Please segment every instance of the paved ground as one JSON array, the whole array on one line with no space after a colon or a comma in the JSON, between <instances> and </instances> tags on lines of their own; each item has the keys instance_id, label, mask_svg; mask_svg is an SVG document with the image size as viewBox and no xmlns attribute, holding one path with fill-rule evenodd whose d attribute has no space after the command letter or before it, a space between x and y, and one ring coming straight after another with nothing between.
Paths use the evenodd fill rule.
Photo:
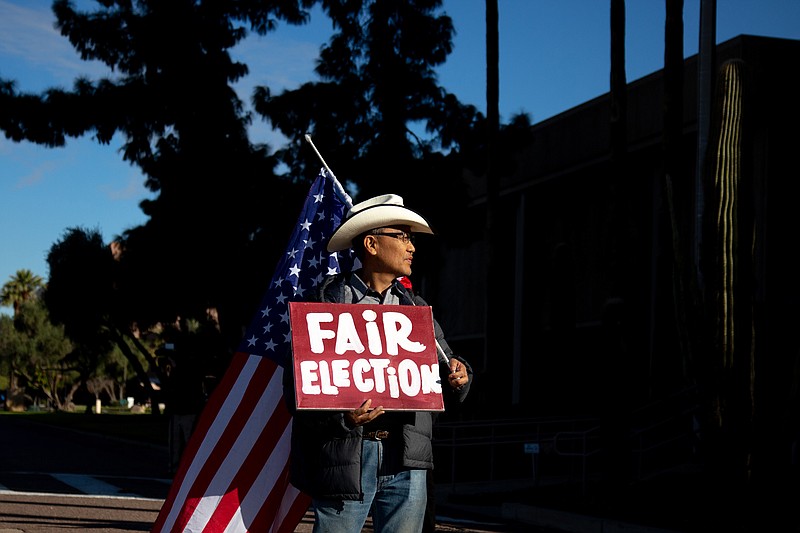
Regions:
<instances>
[{"instance_id":1,"label":"paved ground","mask_svg":"<svg viewBox=\"0 0 800 533\"><path fill-rule=\"evenodd\" d=\"M155 519L161 506L162 501L137 498L120 498L88 496L41 494L43 493L11 493L5 490L0 496L0 533L51 533L69 531L91 531L97 533L147 532Z\"/></svg>"},{"instance_id":2,"label":"paved ground","mask_svg":"<svg viewBox=\"0 0 800 533\"><path fill-rule=\"evenodd\" d=\"M150 531L170 487L171 479L164 476L166 450L159 447L115 440L104 437L33 423L7 416L0 417L0 533L45 533L69 531L91 531L95 533L128 533ZM505 531L509 532L548 531L454 508L453 516L442 515L436 531L475 533ZM312 531L313 517L309 512L298 526L295 532L306 533ZM373 531L369 522L363 531Z\"/></svg>"},{"instance_id":3,"label":"paved ground","mask_svg":"<svg viewBox=\"0 0 800 533\"><path fill-rule=\"evenodd\" d=\"M52 533L68 531L91 531L95 533L132 533L149 531L161 507L162 500L156 500L131 497L119 498L78 495L57 495L37 493L12 493L5 491L0 494L0 533ZM466 522L462 523L440 523L436 530L445 533L466 532L531 531L530 527L513 528L507 524ZM309 512L294 531L298 533L311 533L313 525L313 515ZM372 528L369 522L363 531L370 532Z\"/></svg>"},{"instance_id":4,"label":"paved ground","mask_svg":"<svg viewBox=\"0 0 800 533\"><path fill-rule=\"evenodd\" d=\"M0 533L52 533L68 531L91 531L95 533L125 533L148 532L156 518L164 500L135 497L122 497L14 492L0 490ZM499 521L443 518L443 522L437 524L437 531L444 533L528 532L535 531L546 531L528 526L517 526ZM313 515L309 512L295 529L295 533L311 533L313 526ZM373 531L369 521L363 531L368 532Z\"/></svg>"},{"instance_id":5,"label":"paved ground","mask_svg":"<svg viewBox=\"0 0 800 533\"><path fill-rule=\"evenodd\" d=\"M149 531L168 492L172 479L164 475L167 453L165 448L129 442L33 423L7 416L0 416L0 533L42 533L73 531L121 533ZM676 486L679 490L662 485L652 492L640 484L613 513L609 508L599 514L587 514L560 506L572 501L568 497L559 499L552 487L542 491L505 482L493 485L484 481L473 485L437 486L437 532L486 532L657 533L725 531L775 531L800 533L796 502L800 487L778 491L782 498L769 498L770 505L763 510L757 508L751 499L743 499L756 524L781 523L789 526L748 529L741 524L736 529L720 528L719 509L708 504L708 494L701 485L689 491L685 482ZM309 533L314 519L309 513L296 529L297 533ZM696 514L705 511L705 520L698 520ZM373 531L368 523L364 531Z\"/></svg>"}]
</instances>

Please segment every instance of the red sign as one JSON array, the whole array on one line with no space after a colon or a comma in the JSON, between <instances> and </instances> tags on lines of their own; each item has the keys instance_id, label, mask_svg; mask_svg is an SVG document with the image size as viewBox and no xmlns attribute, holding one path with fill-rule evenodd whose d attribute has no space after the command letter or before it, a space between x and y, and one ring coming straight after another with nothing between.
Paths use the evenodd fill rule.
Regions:
<instances>
[{"instance_id":1,"label":"red sign","mask_svg":"<svg viewBox=\"0 0 800 533\"><path fill-rule=\"evenodd\" d=\"M431 307L426 306L377 305L289 302L296 404L298 409L332 410L347 411L358 408L366 399L372 399L372 407L383 406L385 410L430 411L444 411Z\"/></svg>"}]
</instances>

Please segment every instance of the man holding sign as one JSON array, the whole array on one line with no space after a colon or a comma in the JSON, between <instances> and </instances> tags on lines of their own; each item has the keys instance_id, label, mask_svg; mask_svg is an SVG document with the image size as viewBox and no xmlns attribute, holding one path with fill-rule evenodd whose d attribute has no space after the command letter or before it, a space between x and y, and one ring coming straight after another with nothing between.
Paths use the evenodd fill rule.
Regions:
<instances>
[{"instance_id":1,"label":"man holding sign","mask_svg":"<svg viewBox=\"0 0 800 533\"><path fill-rule=\"evenodd\" d=\"M307 304L297 304L291 309L293 361L284 377L285 398L292 416L291 484L311 496L316 515L314 532L360 532L371 511L374 531L419 533L422 529L427 500L426 473L433 468L432 431L434 413L466 399L473 373L467 362L453 354L427 304L397 280L410 274L415 249L414 233L433 233L424 218L403 206L403 198L388 193L354 205L328 241L328 252L341 252L352 248L362 267L354 271L325 278Z\"/></svg>"}]
</instances>

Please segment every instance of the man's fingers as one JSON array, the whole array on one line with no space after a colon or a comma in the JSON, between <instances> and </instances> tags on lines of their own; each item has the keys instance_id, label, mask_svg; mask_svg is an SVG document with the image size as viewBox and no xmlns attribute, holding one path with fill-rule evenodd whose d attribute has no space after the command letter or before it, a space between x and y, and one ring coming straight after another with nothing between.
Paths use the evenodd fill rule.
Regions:
<instances>
[{"instance_id":1,"label":"man's fingers","mask_svg":"<svg viewBox=\"0 0 800 533\"><path fill-rule=\"evenodd\" d=\"M368 420L370 421L383 414L383 406L379 406L374 409L368 414Z\"/></svg>"},{"instance_id":2,"label":"man's fingers","mask_svg":"<svg viewBox=\"0 0 800 533\"><path fill-rule=\"evenodd\" d=\"M359 408L353 412L357 415L355 416L360 416L364 414L369 412L369 409L371 405L371 399L367 399L369 400L364 401Z\"/></svg>"},{"instance_id":3,"label":"man's fingers","mask_svg":"<svg viewBox=\"0 0 800 533\"><path fill-rule=\"evenodd\" d=\"M365 420L369 421L379 414L383 413L383 406L379 406L373 409L370 409L371 405L371 399L367 399L369 400L364 401L359 408L353 411L353 415L357 422L358 421Z\"/></svg>"}]
</instances>

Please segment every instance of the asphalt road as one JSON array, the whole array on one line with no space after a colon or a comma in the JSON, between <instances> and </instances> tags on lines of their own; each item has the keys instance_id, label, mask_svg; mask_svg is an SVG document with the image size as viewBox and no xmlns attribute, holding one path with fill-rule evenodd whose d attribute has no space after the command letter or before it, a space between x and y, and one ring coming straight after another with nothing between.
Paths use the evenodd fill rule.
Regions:
<instances>
[{"instance_id":1,"label":"asphalt road","mask_svg":"<svg viewBox=\"0 0 800 533\"><path fill-rule=\"evenodd\" d=\"M0 416L0 533L47 533L69 531L91 531L95 533L120 533L149 531L169 490L171 480L166 474L167 452L165 448L104 437L31 422L20 417ZM545 531L491 520L457 520L442 516L436 531L465 533ZM313 525L313 517L309 512L296 529L296 533L309 533ZM363 531L373 531L368 523Z\"/></svg>"},{"instance_id":2,"label":"asphalt road","mask_svg":"<svg viewBox=\"0 0 800 533\"><path fill-rule=\"evenodd\" d=\"M168 492L171 481L166 475L167 449L88 434L31 422L16 416L0 416L0 531L51 532L68 530L106 532L122 532L149 531Z\"/></svg>"}]
</instances>

